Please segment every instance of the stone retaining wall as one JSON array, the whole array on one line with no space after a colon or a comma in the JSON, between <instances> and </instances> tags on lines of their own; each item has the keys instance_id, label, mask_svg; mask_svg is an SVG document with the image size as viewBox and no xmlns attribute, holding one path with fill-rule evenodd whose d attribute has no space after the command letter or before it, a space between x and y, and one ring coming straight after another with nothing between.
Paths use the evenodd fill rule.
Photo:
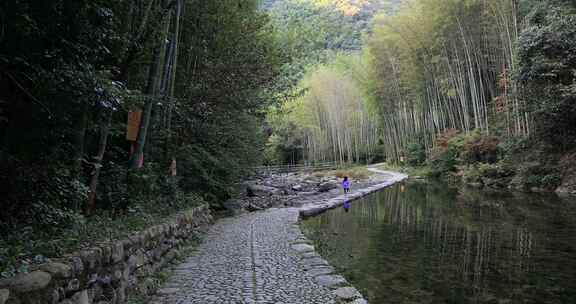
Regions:
<instances>
[{"instance_id":1,"label":"stone retaining wall","mask_svg":"<svg viewBox=\"0 0 576 304\"><path fill-rule=\"evenodd\" d=\"M100 244L96 247L82 250L76 254L53 260L49 263L39 265L31 272L8 279L0 280L0 304L113 304L126 303L127 295L135 291L147 294L158 285L158 280L153 278L154 274L169 262L180 255L180 250L200 227L213 221L208 206L201 206L182 213L167 223L151 227L120 241Z\"/></svg>"}]
</instances>

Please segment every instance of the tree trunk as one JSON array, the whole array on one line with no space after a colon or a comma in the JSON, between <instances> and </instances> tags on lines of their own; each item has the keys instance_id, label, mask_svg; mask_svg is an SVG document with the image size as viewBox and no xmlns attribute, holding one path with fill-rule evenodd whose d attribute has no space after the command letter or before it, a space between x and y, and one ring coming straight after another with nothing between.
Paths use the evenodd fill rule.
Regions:
<instances>
[{"instance_id":1,"label":"tree trunk","mask_svg":"<svg viewBox=\"0 0 576 304\"><path fill-rule=\"evenodd\" d=\"M168 25L158 44L154 49L153 58L149 74L146 92L148 97L145 106L140 124L134 152L129 162L129 167L132 169L137 169L139 165L139 161L143 156L144 148L146 144L147 135L153 106L156 100L155 98L158 90L159 74L161 62L161 54L165 44L165 38L166 40Z\"/></svg>"},{"instance_id":2,"label":"tree trunk","mask_svg":"<svg viewBox=\"0 0 576 304\"><path fill-rule=\"evenodd\" d=\"M113 110L109 110L104 114L105 118L101 127L100 139L99 141L98 152L94 159L94 164L93 162L94 170L91 179L89 189L89 194L85 212L86 215L91 215L95 208L95 200L97 192L97 188L99 180L99 176L101 171L103 158L106 151L108 138L110 131L112 120Z\"/></svg>"},{"instance_id":3,"label":"tree trunk","mask_svg":"<svg viewBox=\"0 0 576 304\"><path fill-rule=\"evenodd\" d=\"M85 149L85 141L87 124L88 124L90 103L84 103L82 108L81 119L79 123L79 127L75 139L77 148L76 153L74 160L74 175L78 180L82 175L82 165L84 157Z\"/></svg>"},{"instance_id":4,"label":"tree trunk","mask_svg":"<svg viewBox=\"0 0 576 304\"><path fill-rule=\"evenodd\" d=\"M172 137L171 131L172 127L172 115L174 107L174 99L175 89L176 75L178 64L178 60L180 32L180 26L183 9L182 4L182 0L177 0L176 4L174 37L173 38L173 53L171 65L171 72L169 82L168 100L167 127L167 135L165 157L166 155L166 160L172 159L171 153Z\"/></svg>"}]
</instances>

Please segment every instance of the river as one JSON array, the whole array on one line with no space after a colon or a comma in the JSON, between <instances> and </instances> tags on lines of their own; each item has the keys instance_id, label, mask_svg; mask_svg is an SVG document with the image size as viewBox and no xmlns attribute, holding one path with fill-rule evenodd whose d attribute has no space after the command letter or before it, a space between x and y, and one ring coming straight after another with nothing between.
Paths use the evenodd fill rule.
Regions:
<instances>
[{"instance_id":1,"label":"river","mask_svg":"<svg viewBox=\"0 0 576 304\"><path fill-rule=\"evenodd\" d=\"M372 304L459 303L522 304L533 303L576 303L576 199L559 199L555 194L534 194L480 191L476 189L454 188L439 182L405 182L353 202L348 212L340 208L306 220L301 224L307 236L315 242L318 252L340 271Z\"/></svg>"}]
</instances>

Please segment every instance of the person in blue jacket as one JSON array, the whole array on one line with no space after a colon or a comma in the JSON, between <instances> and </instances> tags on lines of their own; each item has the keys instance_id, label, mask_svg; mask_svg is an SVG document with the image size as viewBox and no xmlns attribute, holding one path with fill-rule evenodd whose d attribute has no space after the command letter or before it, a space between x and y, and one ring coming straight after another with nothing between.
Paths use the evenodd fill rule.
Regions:
<instances>
[{"instance_id":1,"label":"person in blue jacket","mask_svg":"<svg viewBox=\"0 0 576 304\"><path fill-rule=\"evenodd\" d=\"M342 182L342 188L343 186L344 193L349 193L350 191L350 182L347 176L345 176Z\"/></svg>"}]
</instances>

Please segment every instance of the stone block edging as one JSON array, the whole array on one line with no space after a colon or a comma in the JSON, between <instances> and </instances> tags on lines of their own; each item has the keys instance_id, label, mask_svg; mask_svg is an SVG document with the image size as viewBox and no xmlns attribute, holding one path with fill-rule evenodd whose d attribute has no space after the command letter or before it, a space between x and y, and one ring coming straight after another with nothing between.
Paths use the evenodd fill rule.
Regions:
<instances>
[{"instance_id":1,"label":"stone block edging","mask_svg":"<svg viewBox=\"0 0 576 304\"><path fill-rule=\"evenodd\" d=\"M404 180L408 178L408 176L403 174L375 169L370 167L369 170L377 173L393 175L391 176L393 177L385 181L365 188L354 190L353 193L342 195L316 203L307 204L299 208L299 213L301 218L304 218L318 215L328 210L336 208L344 204L346 201L351 202L362 198L370 194L381 190Z\"/></svg>"}]
</instances>

